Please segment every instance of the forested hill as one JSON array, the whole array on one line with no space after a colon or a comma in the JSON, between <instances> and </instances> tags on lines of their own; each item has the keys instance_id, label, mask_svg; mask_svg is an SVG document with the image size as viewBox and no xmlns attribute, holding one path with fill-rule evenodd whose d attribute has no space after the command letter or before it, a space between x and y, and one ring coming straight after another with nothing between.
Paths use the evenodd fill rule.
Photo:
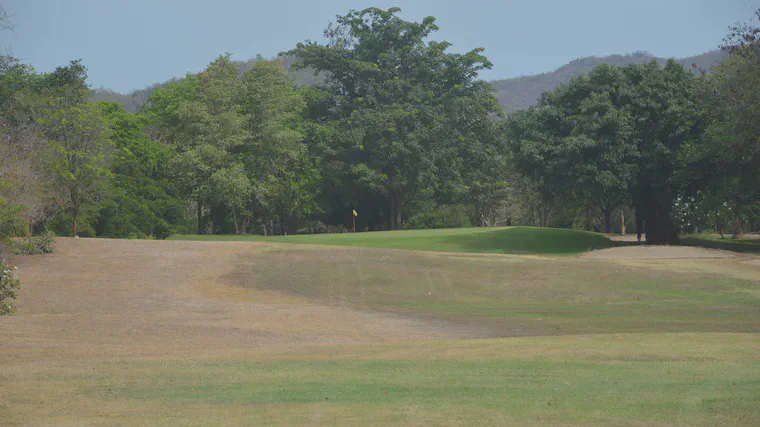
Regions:
<instances>
[{"instance_id":1,"label":"forested hill","mask_svg":"<svg viewBox=\"0 0 760 427\"><path fill-rule=\"evenodd\" d=\"M668 59L655 57L645 52L638 52L628 55L614 55L599 57L587 57L574 60L552 72L495 81L491 83L497 93L497 97L503 109L507 112L528 108L537 102L542 93L553 90L561 84L567 82L573 77L590 72L598 65L605 64L617 66L646 63L654 59L661 63L665 63ZM146 102L151 93L162 83L127 94L123 94L102 88L96 90L92 98L96 100L116 101L123 105L127 111L133 112ZM688 69L708 71L725 57L726 53L716 50L700 55L678 59L678 62ZM297 84L306 85L315 83L318 79L308 70L292 70L293 59L288 57L279 59ZM242 72L249 70L262 57L257 57L244 62L237 62L238 66Z\"/></svg>"},{"instance_id":2,"label":"forested hill","mask_svg":"<svg viewBox=\"0 0 760 427\"><path fill-rule=\"evenodd\" d=\"M665 63L668 59L655 57L645 52L638 52L628 55L614 55L599 57L587 57L574 60L552 72L529 76L494 81L490 82L497 93L497 97L503 109L508 112L527 108L537 103L542 93L553 90L561 84L569 82L573 77L591 72L594 68L602 64L612 65L622 67L633 64L641 64L649 62L654 59L660 63ZM711 68L725 58L726 53L719 50L715 50L700 55L678 59L679 63L687 69L698 71L702 70L709 72Z\"/></svg>"}]
</instances>

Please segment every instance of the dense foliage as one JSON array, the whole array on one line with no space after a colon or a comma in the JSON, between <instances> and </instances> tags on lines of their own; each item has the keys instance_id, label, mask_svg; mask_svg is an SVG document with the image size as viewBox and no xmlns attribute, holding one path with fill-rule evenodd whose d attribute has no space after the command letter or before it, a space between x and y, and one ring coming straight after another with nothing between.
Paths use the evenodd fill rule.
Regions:
<instances>
[{"instance_id":1,"label":"dense foliage","mask_svg":"<svg viewBox=\"0 0 760 427\"><path fill-rule=\"evenodd\" d=\"M677 243L681 233L710 229L739 235L760 228L760 112L760 66L756 26L743 24L731 29L722 54L726 59L709 74L701 75L675 62L651 61L642 53L615 66L601 65L543 95L537 105L505 116L490 85L479 79L479 72L492 66L481 48L454 54L448 42L432 40L438 29L432 16L415 23L403 20L395 9L370 8L340 16L325 30L326 42L305 41L271 62L262 58L243 64L232 61L229 54L219 56L203 71L144 92L135 112L113 102L98 101L88 86L86 68L77 60L50 73L39 73L11 56L0 57L0 234L5 239L46 234L162 239L177 233L293 234L344 230L370 230L525 224L622 233L635 227L651 243Z\"/></svg>"},{"instance_id":2,"label":"dense foliage","mask_svg":"<svg viewBox=\"0 0 760 427\"><path fill-rule=\"evenodd\" d=\"M538 105L510 116L505 127L513 158L512 165L532 187L532 206L538 206L540 225L564 225L550 216L558 210L577 209L584 217L584 228L592 228L589 212L597 211L601 220L599 230L613 232L613 211L621 210L621 230L625 229L625 211L634 209L638 233L645 233L648 244L677 244L681 233L712 229L722 234L728 228L737 238L744 233L746 221L756 231L760 217L760 115L760 47L755 26L747 25L734 27L724 47L728 58L709 75L696 76L672 60L662 66L656 62L619 68L603 65L544 95Z\"/></svg>"}]
</instances>

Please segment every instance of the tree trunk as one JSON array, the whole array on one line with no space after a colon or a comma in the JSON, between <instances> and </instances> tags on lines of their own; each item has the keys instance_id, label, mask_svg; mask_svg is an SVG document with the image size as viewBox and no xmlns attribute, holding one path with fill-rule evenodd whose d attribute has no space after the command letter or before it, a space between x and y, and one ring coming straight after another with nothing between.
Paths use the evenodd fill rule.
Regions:
<instances>
[{"instance_id":1,"label":"tree trunk","mask_svg":"<svg viewBox=\"0 0 760 427\"><path fill-rule=\"evenodd\" d=\"M737 203L734 210L735 216L735 227L734 234L731 238L735 239L743 238L744 234L743 220L741 214L741 207L739 203Z\"/></svg>"},{"instance_id":2,"label":"tree trunk","mask_svg":"<svg viewBox=\"0 0 760 427\"><path fill-rule=\"evenodd\" d=\"M197 205L197 231L199 235L200 235L204 234L203 223L203 209L202 200L198 198Z\"/></svg>"},{"instance_id":3,"label":"tree trunk","mask_svg":"<svg viewBox=\"0 0 760 427\"><path fill-rule=\"evenodd\" d=\"M602 210L604 217L604 233L609 234L611 234L612 230L612 215L613 209L611 208L602 208Z\"/></svg>"},{"instance_id":4,"label":"tree trunk","mask_svg":"<svg viewBox=\"0 0 760 427\"><path fill-rule=\"evenodd\" d=\"M289 235L294 235L298 234L298 219L296 216L292 215L287 215L286 218L286 234Z\"/></svg>"},{"instance_id":5,"label":"tree trunk","mask_svg":"<svg viewBox=\"0 0 760 427\"><path fill-rule=\"evenodd\" d=\"M551 215L551 208L547 207L546 206L542 204L539 209L539 226L542 227L549 227Z\"/></svg>"},{"instance_id":6,"label":"tree trunk","mask_svg":"<svg viewBox=\"0 0 760 427\"><path fill-rule=\"evenodd\" d=\"M251 216L248 216L243 220L242 225L241 233L243 234L247 234L249 229L250 229L251 220Z\"/></svg>"},{"instance_id":7,"label":"tree trunk","mask_svg":"<svg viewBox=\"0 0 760 427\"><path fill-rule=\"evenodd\" d=\"M79 208L80 207L76 206L73 209L73 226L72 237L77 237L78 217L78 212Z\"/></svg>"},{"instance_id":8,"label":"tree trunk","mask_svg":"<svg viewBox=\"0 0 760 427\"><path fill-rule=\"evenodd\" d=\"M588 204L584 207L584 230L587 231L591 231L591 224L592 216Z\"/></svg>"},{"instance_id":9,"label":"tree trunk","mask_svg":"<svg viewBox=\"0 0 760 427\"><path fill-rule=\"evenodd\" d=\"M397 229L401 228L402 217L401 216L401 207L402 205L400 192L395 191L391 193L391 229Z\"/></svg>"},{"instance_id":10,"label":"tree trunk","mask_svg":"<svg viewBox=\"0 0 760 427\"><path fill-rule=\"evenodd\" d=\"M716 214L715 224L716 230L719 234L721 237L721 239L725 239L724 233L723 232L723 228L720 221L719 217Z\"/></svg>"},{"instance_id":11,"label":"tree trunk","mask_svg":"<svg viewBox=\"0 0 760 427\"><path fill-rule=\"evenodd\" d=\"M280 223L280 235L286 235L285 228L284 214L281 213L279 217Z\"/></svg>"},{"instance_id":12,"label":"tree trunk","mask_svg":"<svg viewBox=\"0 0 760 427\"><path fill-rule=\"evenodd\" d=\"M234 233L236 234L240 234L240 232L239 228L236 214L235 209L233 206L231 209L233 216L233 221Z\"/></svg>"},{"instance_id":13,"label":"tree trunk","mask_svg":"<svg viewBox=\"0 0 760 427\"><path fill-rule=\"evenodd\" d=\"M621 235L625 235L626 233L626 225L625 212L625 208L623 207L621 207Z\"/></svg>"},{"instance_id":14,"label":"tree trunk","mask_svg":"<svg viewBox=\"0 0 760 427\"><path fill-rule=\"evenodd\" d=\"M642 206L646 231L646 243L650 245L678 245L680 242L678 231L672 221L670 214L670 200L668 199L661 201L656 200L655 196L649 195L646 203Z\"/></svg>"},{"instance_id":15,"label":"tree trunk","mask_svg":"<svg viewBox=\"0 0 760 427\"><path fill-rule=\"evenodd\" d=\"M209 210L210 225L211 225L209 234L213 235L216 231L215 223L216 217L214 209L212 205Z\"/></svg>"}]
</instances>

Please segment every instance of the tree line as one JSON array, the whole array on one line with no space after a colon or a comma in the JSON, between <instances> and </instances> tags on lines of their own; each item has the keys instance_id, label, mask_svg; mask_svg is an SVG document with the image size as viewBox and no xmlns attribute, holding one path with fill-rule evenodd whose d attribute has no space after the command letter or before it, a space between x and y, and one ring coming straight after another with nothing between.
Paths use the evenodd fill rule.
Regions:
<instances>
[{"instance_id":1,"label":"tree line","mask_svg":"<svg viewBox=\"0 0 760 427\"><path fill-rule=\"evenodd\" d=\"M477 74L492 66L481 49L452 54L449 43L429 40L438 29L432 16L416 23L400 19L397 9L370 8L340 16L325 31L325 42L305 41L284 54L295 59L294 68L317 75L312 86L295 85L279 61L260 60L242 72L227 54L219 56L204 70L156 89L138 112L129 113L116 103L92 102L85 68L79 60L44 74L10 56L0 57L0 218L15 218L6 235L51 232L61 235L161 238L177 233L294 234L349 230L357 210L356 231L517 224L580 228L610 233L635 229L646 234L647 243L677 243L680 233L709 230L738 235L760 228L760 44L756 25L732 27L723 45L728 58L708 75L687 69L672 61L623 67L601 66L542 96L538 105L505 116L490 87Z\"/></svg>"},{"instance_id":2,"label":"tree line","mask_svg":"<svg viewBox=\"0 0 760 427\"><path fill-rule=\"evenodd\" d=\"M743 235L747 218L751 223L750 228L757 230L760 207L760 28L748 24L732 27L722 47L730 55L709 75L691 73L672 60L662 68L654 62L620 68L603 65L544 96L536 107L513 114L506 122L507 138L511 147L513 167L530 181L544 222L558 208L573 206L601 212L603 231L611 233L613 211L629 207L633 209L636 229L646 233L646 242L656 244L677 244L681 233L730 230L737 237Z\"/></svg>"}]
</instances>

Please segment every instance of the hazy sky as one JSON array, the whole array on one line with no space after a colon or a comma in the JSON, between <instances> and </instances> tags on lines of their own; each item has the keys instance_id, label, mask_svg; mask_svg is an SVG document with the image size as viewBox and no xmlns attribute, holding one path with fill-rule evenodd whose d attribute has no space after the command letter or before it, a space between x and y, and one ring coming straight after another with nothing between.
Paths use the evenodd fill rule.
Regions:
<instances>
[{"instance_id":1,"label":"hazy sky","mask_svg":"<svg viewBox=\"0 0 760 427\"><path fill-rule=\"evenodd\" d=\"M489 80L550 71L578 57L646 50L660 57L682 57L701 53L718 47L730 23L748 20L760 5L760 0L471 0L464 1L422 0L415 1L276 0L0 0L10 14L16 31L0 33L0 46L41 71L47 71L80 57L89 70L92 87L105 87L124 92L200 70L219 54L230 51L235 59L245 60L259 54L269 58L305 39L323 40L322 31L335 15L369 6L388 7L399 6L405 19L418 21L429 15L435 16L441 29L433 38L453 42L455 52L483 46L495 67L482 75Z\"/></svg>"}]
</instances>

